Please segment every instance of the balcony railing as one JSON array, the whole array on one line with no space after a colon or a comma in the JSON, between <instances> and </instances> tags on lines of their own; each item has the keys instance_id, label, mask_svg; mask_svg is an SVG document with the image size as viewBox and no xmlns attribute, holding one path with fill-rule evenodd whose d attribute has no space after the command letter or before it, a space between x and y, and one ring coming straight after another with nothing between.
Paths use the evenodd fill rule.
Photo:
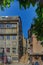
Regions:
<instances>
[{"instance_id":1,"label":"balcony railing","mask_svg":"<svg viewBox=\"0 0 43 65\"><path fill-rule=\"evenodd\" d=\"M5 46L5 41L4 40L0 40L0 49L1 47L4 48Z\"/></svg>"},{"instance_id":2,"label":"balcony railing","mask_svg":"<svg viewBox=\"0 0 43 65\"><path fill-rule=\"evenodd\" d=\"M13 34L17 33L17 29L0 29L0 34Z\"/></svg>"},{"instance_id":3,"label":"balcony railing","mask_svg":"<svg viewBox=\"0 0 43 65\"><path fill-rule=\"evenodd\" d=\"M11 45L14 46L18 45L17 44L17 40L12 41L14 40L0 40L0 48L5 48L5 45L7 47L11 47Z\"/></svg>"}]
</instances>

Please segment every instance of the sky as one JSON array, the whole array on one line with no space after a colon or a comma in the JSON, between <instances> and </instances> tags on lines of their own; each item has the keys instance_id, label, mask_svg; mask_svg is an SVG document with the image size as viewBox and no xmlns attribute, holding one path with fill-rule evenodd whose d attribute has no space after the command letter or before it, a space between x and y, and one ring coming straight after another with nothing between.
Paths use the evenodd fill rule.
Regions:
<instances>
[{"instance_id":1,"label":"sky","mask_svg":"<svg viewBox=\"0 0 43 65\"><path fill-rule=\"evenodd\" d=\"M35 4L34 8L31 4L29 8L24 9L23 6L20 10L19 3L19 2L15 0L14 3L11 3L10 8L5 8L4 11L0 10L0 16L20 16L22 21L22 28L24 37L27 38L28 36L28 29L30 29L31 25L33 22L33 18L36 17L36 12L35 11L37 7Z\"/></svg>"}]
</instances>

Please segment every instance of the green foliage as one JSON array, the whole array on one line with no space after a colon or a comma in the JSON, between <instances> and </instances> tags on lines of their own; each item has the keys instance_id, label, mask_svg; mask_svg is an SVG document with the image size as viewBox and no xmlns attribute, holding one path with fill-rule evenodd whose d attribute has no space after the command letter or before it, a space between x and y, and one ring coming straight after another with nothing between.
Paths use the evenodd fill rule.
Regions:
<instances>
[{"instance_id":1,"label":"green foliage","mask_svg":"<svg viewBox=\"0 0 43 65\"><path fill-rule=\"evenodd\" d=\"M36 2L35 0L18 0L20 5L20 7L24 7L26 9L28 6L29 8L31 3L34 7Z\"/></svg>"},{"instance_id":2,"label":"green foliage","mask_svg":"<svg viewBox=\"0 0 43 65\"><path fill-rule=\"evenodd\" d=\"M40 19L40 21L43 17L43 7L38 6L36 10L36 12L38 16Z\"/></svg>"},{"instance_id":3,"label":"green foliage","mask_svg":"<svg viewBox=\"0 0 43 65\"><path fill-rule=\"evenodd\" d=\"M10 7L10 3L14 1L15 0L0 0L0 6L1 10L5 10L3 9L7 6L8 7Z\"/></svg>"},{"instance_id":4,"label":"green foliage","mask_svg":"<svg viewBox=\"0 0 43 65\"><path fill-rule=\"evenodd\" d=\"M32 29L32 33L35 33L37 37L38 40L43 40L43 15L42 17L43 12L43 8L38 7L36 11L38 16L38 17L34 19L34 23Z\"/></svg>"},{"instance_id":5,"label":"green foliage","mask_svg":"<svg viewBox=\"0 0 43 65\"><path fill-rule=\"evenodd\" d=\"M43 21L38 20L38 18L33 21L35 21L32 29L32 32L36 34L38 39L39 40L43 40Z\"/></svg>"},{"instance_id":6,"label":"green foliage","mask_svg":"<svg viewBox=\"0 0 43 65\"><path fill-rule=\"evenodd\" d=\"M28 6L29 8L31 3L34 7L37 2L38 2L41 7L43 6L43 1L42 0L38 1L40 0L16 0L19 1L20 7L22 7L22 6L26 9ZM2 7L6 7L6 6L10 7L10 3L15 1L13 0L0 0L0 7L3 9ZM42 5L41 6L41 4L42 4Z\"/></svg>"},{"instance_id":7,"label":"green foliage","mask_svg":"<svg viewBox=\"0 0 43 65\"><path fill-rule=\"evenodd\" d=\"M39 6L43 7L43 0L18 0L21 8L22 6L26 9L28 6L29 8L31 3L33 7L34 5L35 7L36 2Z\"/></svg>"},{"instance_id":8,"label":"green foliage","mask_svg":"<svg viewBox=\"0 0 43 65\"><path fill-rule=\"evenodd\" d=\"M42 47L43 46L43 42L41 42Z\"/></svg>"},{"instance_id":9,"label":"green foliage","mask_svg":"<svg viewBox=\"0 0 43 65\"><path fill-rule=\"evenodd\" d=\"M34 18L34 23L32 29L32 33L36 33L35 34L37 37L37 39L42 41L43 39L43 7L38 6L36 10L36 12L38 16L37 18Z\"/></svg>"},{"instance_id":10,"label":"green foliage","mask_svg":"<svg viewBox=\"0 0 43 65\"><path fill-rule=\"evenodd\" d=\"M29 0L18 0L21 8L23 6L25 9L30 6L30 2L27 1Z\"/></svg>"}]
</instances>

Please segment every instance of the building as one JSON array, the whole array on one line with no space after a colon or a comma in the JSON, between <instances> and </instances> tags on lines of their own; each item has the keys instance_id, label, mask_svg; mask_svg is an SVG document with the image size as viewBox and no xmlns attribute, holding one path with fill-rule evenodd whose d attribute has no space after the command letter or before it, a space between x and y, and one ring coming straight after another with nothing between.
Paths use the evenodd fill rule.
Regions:
<instances>
[{"instance_id":1,"label":"building","mask_svg":"<svg viewBox=\"0 0 43 65\"><path fill-rule=\"evenodd\" d=\"M12 58L12 62L18 62L21 57L23 53L23 49L22 36L22 24L21 20L19 16L15 16L9 17L11 16L4 16L6 17L2 16L1 18L0 16L0 56L4 49L4 51L5 55L10 56Z\"/></svg>"},{"instance_id":2,"label":"building","mask_svg":"<svg viewBox=\"0 0 43 65\"><path fill-rule=\"evenodd\" d=\"M43 65L43 46L41 45L42 41L38 41L35 34L32 34L31 29L29 30L28 31L29 45L30 45L28 53L30 54L30 62L34 64L35 65Z\"/></svg>"},{"instance_id":3,"label":"building","mask_svg":"<svg viewBox=\"0 0 43 65\"><path fill-rule=\"evenodd\" d=\"M23 54L26 54L27 48L27 42L26 37L25 39L23 35Z\"/></svg>"},{"instance_id":4,"label":"building","mask_svg":"<svg viewBox=\"0 0 43 65\"><path fill-rule=\"evenodd\" d=\"M29 44L29 39L24 37L23 35L23 54L26 54L28 52Z\"/></svg>"}]
</instances>

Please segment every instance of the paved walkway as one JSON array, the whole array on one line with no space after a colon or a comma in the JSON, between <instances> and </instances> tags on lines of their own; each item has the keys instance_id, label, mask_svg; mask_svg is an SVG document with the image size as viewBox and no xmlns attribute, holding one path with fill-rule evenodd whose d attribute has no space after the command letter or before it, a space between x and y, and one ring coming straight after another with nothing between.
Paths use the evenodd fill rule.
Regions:
<instances>
[{"instance_id":1,"label":"paved walkway","mask_svg":"<svg viewBox=\"0 0 43 65\"><path fill-rule=\"evenodd\" d=\"M3 64L6 65L27 65L24 63L15 63L13 64Z\"/></svg>"},{"instance_id":2,"label":"paved walkway","mask_svg":"<svg viewBox=\"0 0 43 65\"><path fill-rule=\"evenodd\" d=\"M30 65L32 64L23 63L19 62L15 63L17 62L10 64L0 64L1 65Z\"/></svg>"}]
</instances>

